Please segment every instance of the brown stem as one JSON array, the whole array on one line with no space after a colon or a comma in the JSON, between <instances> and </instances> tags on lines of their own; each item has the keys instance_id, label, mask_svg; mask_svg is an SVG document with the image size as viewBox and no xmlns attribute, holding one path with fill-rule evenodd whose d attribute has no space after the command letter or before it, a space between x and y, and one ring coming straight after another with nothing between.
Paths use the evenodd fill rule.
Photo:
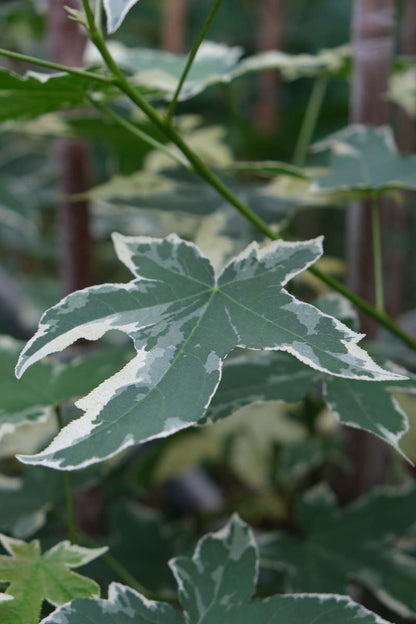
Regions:
<instances>
[{"instance_id":1,"label":"brown stem","mask_svg":"<svg viewBox=\"0 0 416 624\"><path fill-rule=\"evenodd\" d=\"M162 43L162 48L167 51L174 53L182 53L185 48L185 40L187 20L187 0L163 0Z\"/></svg>"}]
</instances>

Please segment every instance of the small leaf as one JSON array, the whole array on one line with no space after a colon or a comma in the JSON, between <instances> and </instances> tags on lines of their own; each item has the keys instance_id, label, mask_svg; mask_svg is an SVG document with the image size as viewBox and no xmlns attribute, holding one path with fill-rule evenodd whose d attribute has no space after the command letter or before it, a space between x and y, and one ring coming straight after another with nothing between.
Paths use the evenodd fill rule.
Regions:
<instances>
[{"instance_id":1,"label":"small leaf","mask_svg":"<svg viewBox=\"0 0 416 624\"><path fill-rule=\"evenodd\" d=\"M298 592L319 592L342 593L347 591L352 581L357 581L372 591L385 604L405 617L412 616L416 613L416 603L414 589L416 581L416 559L395 547L395 539L402 537L414 523L414 512L416 501L416 489L412 488L398 493L380 490L360 499L343 510L336 507L334 499L320 486L307 493L297 508L297 517L302 534L300 538L282 532L266 535L260 540L261 564L266 568L287 569L290 590Z\"/></svg>"},{"instance_id":2,"label":"small leaf","mask_svg":"<svg viewBox=\"0 0 416 624\"><path fill-rule=\"evenodd\" d=\"M0 542L10 556L0 555L0 581L9 583L6 594L12 597L12 601L0 604L0 621L4 624L37 624L43 601L47 600L51 605L58 606L78 597L93 597L99 595L99 587L95 582L72 571L72 569L84 565L104 553L107 549L88 549L62 542L42 554L38 540L28 543L0 535Z\"/></svg>"},{"instance_id":3,"label":"small leaf","mask_svg":"<svg viewBox=\"0 0 416 624\"><path fill-rule=\"evenodd\" d=\"M325 191L336 192L349 198L355 195L382 194L393 190L416 189L416 156L402 155L398 153L393 134L392 129L388 127L370 127L359 125L353 125L330 136L314 146L315 151L330 150L332 155L331 164L331 171L327 174L315 177L315 189L320 192Z\"/></svg>"},{"instance_id":4,"label":"small leaf","mask_svg":"<svg viewBox=\"0 0 416 624\"><path fill-rule=\"evenodd\" d=\"M252 624L256 622L278 622L284 624L300 624L323 621L333 624L349 624L356 620L363 624L386 624L385 621L344 597L324 595L275 596L266 600L252 601L258 574L258 556L253 534L249 527L235 516L227 526L219 532L204 537L199 543L192 558L182 557L171 562L179 587L179 596L184 612L184 619L167 605L146 600L132 589L116 584L110 585L109 600L76 600L62 607L43 620L42 624L82 624L86 622L99 622L103 624L182 624Z\"/></svg>"},{"instance_id":5,"label":"small leaf","mask_svg":"<svg viewBox=\"0 0 416 624\"><path fill-rule=\"evenodd\" d=\"M403 378L379 367L357 344L362 337L311 305L296 300L284 288L287 282L318 259L322 253L321 239L299 243L274 242L261 250L254 244L228 264L216 280L211 263L194 246L172 235L165 239L138 238L115 235L114 240L118 256L137 278L126 284L111 284L93 287L71 294L43 315L37 332L22 352L16 370L19 377L30 366L47 355L63 349L80 338L97 340L111 329L120 329L132 338L137 354L125 367L75 405L85 410L85 415L64 428L47 449L38 455L21 457L22 461L62 469L80 468L103 460L126 448L143 441L168 436L201 420L217 389L221 376L222 362L234 347L287 351L312 368L348 378L376 380Z\"/></svg>"}]
</instances>

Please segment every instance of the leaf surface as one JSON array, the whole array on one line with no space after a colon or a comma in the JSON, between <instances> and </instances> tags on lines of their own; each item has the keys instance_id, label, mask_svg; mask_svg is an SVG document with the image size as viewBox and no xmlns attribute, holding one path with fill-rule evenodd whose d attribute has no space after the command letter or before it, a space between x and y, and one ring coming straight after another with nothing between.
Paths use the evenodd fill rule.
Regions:
<instances>
[{"instance_id":1,"label":"leaf surface","mask_svg":"<svg viewBox=\"0 0 416 624\"><path fill-rule=\"evenodd\" d=\"M321 239L299 243L275 242L260 250L255 243L229 263L216 280L212 266L196 247L172 235L163 240L115 235L114 240L118 256L137 278L126 284L107 284L90 288L71 294L43 315L37 332L22 352L16 370L19 377L30 366L47 355L63 349L80 338L96 340L112 328L127 333L133 341L137 354L126 366L75 404L86 412L84 416L65 427L46 450L37 455L21 457L22 461L62 469L80 468L103 460L128 447L143 441L168 436L201 420L217 389L221 376L222 362L234 347L287 351L312 368L348 378L371 379L402 379L397 374L382 370L357 344L362 337L311 305L298 301L283 288L286 283L317 260L322 253Z\"/></svg>"},{"instance_id":2,"label":"leaf surface","mask_svg":"<svg viewBox=\"0 0 416 624\"><path fill-rule=\"evenodd\" d=\"M109 34L113 33L120 27L124 20L126 16L131 9L139 0L104 0L103 4L106 12L107 20L107 30Z\"/></svg>"},{"instance_id":3,"label":"leaf surface","mask_svg":"<svg viewBox=\"0 0 416 624\"><path fill-rule=\"evenodd\" d=\"M72 109L82 106L89 105L88 94L102 95L108 93L112 87L93 80L61 73L50 74L34 72L29 72L23 76L18 75L5 69L0 68L0 122L32 119L49 112L65 109Z\"/></svg>"},{"instance_id":4,"label":"leaf surface","mask_svg":"<svg viewBox=\"0 0 416 624\"><path fill-rule=\"evenodd\" d=\"M415 615L416 609L414 589L416 580L416 559L395 547L395 542L411 528L415 521L416 488L411 488L400 493L381 490L359 500L343 510L339 509L328 491L319 487L307 493L297 508L297 518L303 537L299 538L281 532L264 536L260 543L262 565L266 568L287 569L288 573L290 590L297 592L319 592L342 593L348 591L348 586L353 580L358 581L372 591L383 602L406 617Z\"/></svg>"},{"instance_id":5,"label":"leaf surface","mask_svg":"<svg viewBox=\"0 0 416 624\"><path fill-rule=\"evenodd\" d=\"M319 191L327 191L340 193L350 197L354 194L382 194L393 190L416 189L416 156L400 154L395 143L392 129L386 126L378 128L359 125L353 125L328 137L315 146L315 151L330 149L332 155L330 173L315 178L315 188Z\"/></svg>"},{"instance_id":6,"label":"leaf surface","mask_svg":"<svg viewBox=\"0 0 416 624\"><path fill-rule=\"evenodd\" d=\"M72 569L86 564L105 552L107 548L95 549L88 549L69 544L69 542L61 542L42 554L38 540L28 543L0 534L0 542L9 555L0 555L0 581L9 584L5 593L14 599L0 604L0 621L4 624L37 624L44 599L54 606L61 605L77 597L93 597L99 595L99 587L95 582L72 571Z\"/></svg>"},{"instance_id":7,"label":"leaf surface","mask_svg":"<svg viewBox=\"0 0 416 624\"><path fill-rule=\"evenodd\" d=\"M148 601L131 589L114 583L110 588L108 600L77 600L60 608L44 620L42 624L83 624L89 622L99 622L106 624L152 623L157 624L218 624L222 622L229 624L251 624L256 621L273 623L300 624L307 622L329 621L333 624L350 624L358 620L362 624L387 624L383 620L344 597L322 595L275 596L266 600L252 601L258 574L258 556L253 534L247 525L235 516L224 529L201 539L192 558L177 558L170 563L179 585L179 598L184 611L184 620L168 605Z\"/></svg>"}]
</instances>

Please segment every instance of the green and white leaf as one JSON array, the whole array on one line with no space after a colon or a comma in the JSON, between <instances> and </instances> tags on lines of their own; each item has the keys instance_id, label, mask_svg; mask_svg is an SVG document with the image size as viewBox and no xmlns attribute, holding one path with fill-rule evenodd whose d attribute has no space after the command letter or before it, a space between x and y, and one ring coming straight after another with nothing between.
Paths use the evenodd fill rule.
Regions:
<instances>
[{"instance_id":1,"label":"green and white leaf","mask_svg":"<svg viewBox=\"0 0 416 624\"><path fill-rule=\"evenodd\" d=\"M101 97L109 93L112 87L94 80L61 73L50 74L34 72L29 72L23 76L16 74L0 67L0 122L13 121L25 121L53 111L76 108L82 106L89 105L88 94L95 95Z\"/></svg>"},{"instance_id":2,"label":"green and white leaf","mask_svg":"<svg viewBox=\"0 0 416 624\"><path fill-rule=\"evenodd\" d=\"M305 495L297 508L297 520L302 534L300 538L281 532L265 535L260 539L261 565L270 569L287 569L289 591L302 592L319 592L342 593L347 591L351 582L358 582L368 588L385 604L405 617L415 617L416 603L414 590L416 579L416 559L395 546L415 523L416 488L412 487L401 492L382 490L376 491L343 509L337 507L334 498L326 488L318 487Z\"/></svg>"},{"instance_id":3,"label":"green and white leaf","mask_svg":"<svg viewBox=\"0 0 416 624\"><path fill-rule=\"evenodd\" d=\"M0 336L0 439L24 425L36 423L44 423L51 415L53 406L67 403L89 392L99 383L107 377L115 373L128 359L122 349L111 349L88 353L64 364L56 361L47 361L40 363L29 372L22 382L18 382L14 374L14 368L24 344L6 336Z\"/></svg>"},{"instance_id":4,"label":"green and white leaf","mask_svg":"<svg viewBox=\"0 0 416 624\"><path fill-rule=\"evenodd\" d=\"M359 620L361 624L386 624L385 621L355 604L346 597L321 595L275 596L266 600L252 601L258 576L258 555L253 533L236 515L224 529L201 539L192 558L177 558L170 563L177 580L180 600L184 613L183 618L168 605L146 600L132 589L114 583L110 588L108 600L77 600L62 607L43 620L42 624L83 624L87 622L99 622L106 624L152 623L157 624L216 624L223 622L229 624L250 624L254 621L265 622L283 622L287 624L301 624L318 620L329 621L333 624L349 624Z\"/></svg>"},{"instance_id":5,"label":"green and white leaf","mask_svg":"<svg viewBox=\"0 0 416 624\"><path fill-rule=\"evenodd\" d=\"M120 27L124 20L126 16L131 9L139 0L104 0L103 3L107 18L107 30L109 34L113 33Z\"/></svg>"},{"instance_id":6,"label":"green and white leaf","mask_svg":"<svg viewBox=\"0 0 416 624\"><path fill-rule=\"evenodd\" d=\"M396 146L392 129L386 126L380 128L358 125L352 125L330 136L314 146L315 151L330 150L331 154L331 168L329 172L323 175L315 176L314 189L320 192L335 192L350 198L355 195L380 194L395 190L416 189L416 155L401 155Z\"/></svg>"},{"instance_id":7,"label":"green and white leaf","mask_svg":"<svg viewBox=\"0 0 416 624\"><path fill-rule=\"evenodd\" d=\"M203 41L180 93L180 101L185 101L199 95L212 85L227 84L248 74L271 70L281 71L283 79L290 81L305 77L315 77L325 73L331 76L343 76L349 74L351 63L351 51L349 45L321 51L316 55L303 54L293 55L276 50L251 56L241 60L244 52L241 47L233 47L210 41ZM113 57L124 70L132 74L135 83L169 100L175 92L188 59L187 54L175 54L154 49L128 47L118 41L111 41L108 45ZM99 64L103 61L92 45L87 52L88 63ZM126 5L126 1L117 0Z\"/></svg>"},{"instance_id":8,"label":"green and white leaf","mask_svg":"<svg viewBox=\"0 0 416 624\"><path fill-rule=\"evenodd\" d=\"M94 597L100 594L99 586L92 580L82 576L72 570L86 564L103 554L107 548L89 549L73 545L68 542L61 542L42 554L39 541L35 540L28 543L0 534L0 543L9 555L0 555L0 581L9 584L5 593L14 599L0 604L0 621L4 624L38 624L40 614L43 601L47 601L54 606L59 606L79 597Z\"/></svg>"},{"instance_id":9,"label":"green and white leaf","mask_svg":"<svg viewBox=\"0 0 416 624\"><path fill-rule=\"evenodd\" d=\"M376 380L402 380L401 376L382 369L357 344L362 337L333 318L322 313L315 307L297 300L284 289L287 282L315 262L322 254L322 239L299 243L273 242L261 250L254 243L228 264L217 279L208 259L202 256L197 248L174 235L161 239L113 235L118 258L134 273L135 279L127 284L105 284L71 294L43 315L37 332L22 352L16 370L19 377L34 363L82 338L96 341L111 329L118 329L132 338L137 354L126 366L75 404L86 413L62 430L48 448L39 455L20 457L23 462L63 469L80 468L103 460L132 445L152 439L166 437L201 421L217 389L221 376L222 362L234 347L286 351L314 369L346 378Z\"/></svg>"}]
</instances>

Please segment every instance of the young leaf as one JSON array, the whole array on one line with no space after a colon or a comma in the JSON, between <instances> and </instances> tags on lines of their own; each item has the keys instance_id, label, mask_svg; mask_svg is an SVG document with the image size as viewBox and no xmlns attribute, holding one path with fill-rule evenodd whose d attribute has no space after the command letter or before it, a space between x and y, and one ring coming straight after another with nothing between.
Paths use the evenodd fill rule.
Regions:
<instances>
[{"instance_id":1,"label":"young leaf","mask_svg":"<svg viewBox=\"0 0 416 624\"><path fill-rule=\"evenodd\" d=\"M407 617L416 614L416 603L414 589L416 581L416 559L395 547L394 540L404 535L414 523L414 512L416 501L416 488L397 493L379 490L359 500L343 510L337 508L334 500L327 490L318 487L307 494L297 508L297 516L302 534L301 538L283 533L265 535L260 541L261 563L266 568L287 569L290 589L294 591L344 593L352 581L357 581L369 589L386 605Z\"/></svg>"},{"instance_id":2,"label":"young leaf","mask_svg":"<svg viewBox=\"0 0 416 624\"><path fill-rule=\"evenodd\" d=\"M64 109L70 109L89 104L87 94L106 94L112 87L90 79L61 73L50 74L29 72L23 77L0 67L0 122L32 119L49 112Z\"/></svg>"},{"instance_id":3,"label":"young leaf","mask_svg":"<svg viewBox=\"0 0 416 624\"><path fill-rule=\"evenodd\" d=\"M277 596L261 601L252 601L258 574L258 561L257 550L252 531L236 517L220 532L206 536L199 543L192 558L179 558L170 563L179 585L179 598L184 611L184 619L169 606L146 600L132 589L116 584L110 585L109 600L76 600L62 607L43 620L42 624L79 624L85 621L106 624L139 624L143 623L164 624L220 624L251 624L255 622L277 622L287 624L303 624L307 622L329 621L333 624L349 624L356 620L363 624L387 624L383 620L344 597L321 595Z\"/></svg>"},{"instance_id":4,"label":"young leaf","mask_svg":"<svg viewBox=\"0 0 416 624\"><path fill-rule=\"evenodd\" d=\"M95 549L87 549L61 542L42 555L38 540L28 543L0 535L0 542L10 556L0 555L0 581L9 584L6 593L14 599L9 602L0 603L0 621L4 624L17 624L21 622L25 624L37 624L44 599L56 607L79 597L93 597L99 595L99 587L95 582L72 571L73 568L77 568L88 563L105 552L107 548Z\"/></svg>"},{"instance_id":5,"label":"young leaf","mask_svg":"<svg viewBox=\"0 0 416 624\"><path fill-rule=\"evenodd\" d=\"M112 329L123 331L132 338L137 354L123 369L76 404L87 413L61 431L49 447L39 455L21 457L22 461L62 469L80 468L103 460L126 448L146 440L168 436L201 420L219 384L223 360L234 347L287 351L312 368L343 377L374 380L401 379L398 375L382 370L357 344L362 337L312 306L298 301L283 288L287 282L318 259L322 253L322 239L299 243L273 242L260 251L255 243L228 264L216 280L211 263L194 246L172 235L165 239L113 236L118 258L137 276L129 284L111 284L93 287L71 294L43 315L37 332L22 352L16 370L18 376L38 360L69 345L80 338L96 340Z\"/></svg>"},{"instance_id":6,"label":"young leaf","mask_svg":"<svg viewBox=\"0 0 416 624\"><path fill-rule=\"evenodd\" d=\"M23 344L6 336L0 336L0 441L3 436L11 433L18 427L31 423L42 423L51 415L51 408L55 405L66 403L89 392L105 378L115 373L127 360L125 352L120 349L111 349L92 352L76 358L71 362L63 364L56 361L47 361L40 363L30 371L20 386L14 374L14 368Z\"/></svg>"},{"instance_id":7,"label":"young leaf","mask_svg":"<svg viewBox=\"0 0 416 624\"><path fill-rule=\"evenodd\" d=\"M315 146L315 151L330 149L332 154L331 171L327 174L315 177L315 190L320 191L330 191L350 197L356 194L382 194L393 190L416 189L416 156L402 155L398 153L393 134L392 129L388 127L379 128L354 125L332 135Z\"/></svg>"}]
</instances>

